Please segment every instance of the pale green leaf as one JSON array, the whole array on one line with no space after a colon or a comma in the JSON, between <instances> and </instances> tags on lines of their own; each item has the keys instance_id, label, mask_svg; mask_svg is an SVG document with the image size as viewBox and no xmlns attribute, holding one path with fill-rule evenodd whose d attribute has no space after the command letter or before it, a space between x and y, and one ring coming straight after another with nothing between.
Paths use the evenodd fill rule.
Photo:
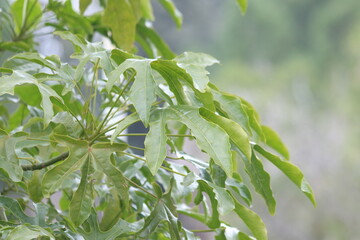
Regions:
<instances>
[{"instance_id":1,"label":"pale green leaf","mask_svg":"<svg viewBox=\"0 0 360 240\"><path fill-rule=\"evenodd\" d=\"M160 167L166 157L166 143L167 139L165 127L166 123L165 115L163 110L157 110L159 111L152 112L149 125L150 129L145 139L145 157L147 161L148 166L153 175L155 175L157 171Z\"/></svg>"},{"instance_id":2,"label":"pale green leaf","mask_svg":"<svg viewBox=\"0 0 360 240\"><path fill-rule=\"evenodd\" d=\"M20 53L10 58L13 59L21 59L29 61L40 65L44 67L48 68L52 70L56 70L56 66L51 63L51 62L47 60L38 53Z\"/></svg>"},{"instance_id":3,"label":"pale green leaf","mask_svg":"<svg viewBox=\"0 0 360 240\"><path fill-rule=\"evenodd\" d=\"M225 131L221 128L215 124L207 121L201 117L199 113L199 109L194 107L188 106L172 106L167 109L166 117L169 119L179 121L185 124L190 129L192 134L196 139L198 146L203 150L208 153L213 160L218 165L230 176L232 175L232 171L233 167L232 164L229 138Z\"/></svg>"},{"instance_id":4,"label":"pale green leaf","mask_svg":"<svg viewBox=\"0 0 360 240\"><path fill-rule=\"evenodd\" d=\"M18 157L15 150L16 150L16 144L20 141L24 140L25 136L24 135L26 134L21 134L19 133L15 135L9 135L4 131L0 129L0 168L2 169L8 174L9 178L15 182L18 182L22 180L23 172L23 171L20 165Z\"/></svg>"},{"instance_id":5,"label":"pale green leaf","mask_svg":"<svg viewBox=\"0 0 360 240\"><path fill-rule=\"evenodd\" d=\"M214 58L209 55L203 53L185 52L174 59L180 67L186 71L192 78L193 83L195 88L201 92L204 92L209 82L208 73L205 68L219 62Z\"/></svg>"},{"instance_id":6,"label":"pale green leaf","mask_svg":"<svg viewBox=\"0 0 360 240\"><path fill-rule=\"evenodd\" d=\"M235 122L234 121L218 115L204 108L200 108L199 112L200 112L201 116L210 121L216 124L224 130L229 136L232 141L246 157L246 158L250 159L251 155L251 148L248 135L247 134L240 125Z\"/></svg>"},{"instance_id":7,"label":"pale green leaf","mask_svg":"<svg viewBox=\"0 0 360 240\"><path fill-rule=\"evenodd\" d=\"M7 93L7 94L14 95L14 90L16 86L26 84L30 84L35 85L38 89L40 93L42 98L41 103L41 107L43 108L44 116L44 122L46 127L54 115L52 103L50 99L52 96L63 102L62 98L49 86L39 81L31 75L27 73L19 71L14 71L12 75L0 77L0 96Z\"/></svg>"},{"instance_id":8,"label":"pale green leaf","mask_svg":"<svg viewBox=\"0 0 360 240\"><path fill-rule=\"evenodd\" d=\"M242 199L249 205L247 206L251 206L252 201L252 197L250 192L246 185L241 181L240 181L237 179L228 178L226 181L226 183L227 187L232 189L239 194Z\"/></svg>"},{"instance_id":9,"label":"pale green leaf","mask_svg":"<svg viewBox=\"0 0 360 240\"><path fill-rule=\"evenodd\" d=\"M216 185L210 182L207 182L207 183L212 189L212 190L215 194L215 198L218 202L218 207L217 205L220 214L223 215L229 214L235 208L233 199L231 197L227 191L223 188Z\"/></svg>"},{"instance_id":10,"label":"pale green leaf","mask_svg":"<svg viewBox=\"0 0 360 240\"><path fill-rule=\"evenodd\" d=\"M8 197L2 196L0 196L0 206L6 209L18 220L20 220L21 223L26 223L35 225L39 223L36 220L36 218L32 217L29 216L24 213L21 206L20 206L19 202L14 199Z\"/></svg>"},{"instance_id":11,"label":"pale green leaf","mask_svg":"<svg viewBox=\"0 0 360 240\"><path fill-rule=\"evenodd\" d=\"M91 159L87 159L82 168L81 173L82 175L80 183L77 190L76 190L70 203L70 216L74 224L77 226L81 225L90 215L91 210L94 200L93 185L91 175L93 171Z\"/></svg>"},{"instance_id":12,"label":"pale green leaf","mask_svg":"<svg viewBox=\"0 0 360 240\"><path fill-rule=\"evenodd\" d=\"M179 29L182 25L182 16L181 12L177 9L173 1L171 0L159 0L160 3L170 15L175 23Z\"/></svg>"},{"instance_id":13,"label":"pale green leaf","mask_svg":"<svg viewBox=\"0 0 360 240\"><path fill-rule=\"evenodd\" d=\"M110 229L106 231L101 231L97 220L97 215L93 208L90 216L87 221L88 225L87 224L88 227L84 229L82 228L78 228L78 230L83 237L87 240L112 240L116 239L116 237L120 236L123 234L133 234L137 232L142 228L143 224L143 220L138 221L136 222L130 223L121 219Z\"/></svg>"},{"instance_id":14,"label":"pale green leaf","mask_svg":"<svg viewBox=\"0 0 360 240\"><path fill-rule=\"evenodd\" d=\"M152 10L151 0L140 0L141 4L141 7L144 18L148 19L153 21L154 19L153 8Z\"/></svg>"},{"instance_id":15,"label":"pale green leaf","mask_svg":"<svg viewBox=\"0 0 360 240\"><path fill-rule=\"evenodd\" d=\"M275 150L279 153L287 160L291 159L290 158L290 155L288 150L277 133L269 127L263 125L262 128L262 130L265 136L266 141L265 141L267 145Z\"/></svg>"},{"instance_id":16,"label":"pale green leaf","mask_svg":"<svg viewBox=\"0 0 360 240\"><path fill-rule=\"evenodd\" d=\"M132 113L121 120L114 131L114 132L111 137L111 143L113 143L116 137L121 133L128 127L133 124L141 120L140 119L138 115L139 114L133 113Z\"/></svg>"},{"instance_id":17,"label":"pale green leaf","mask_svg":"<svg viewBox=\"0 0 360 240\"><path fill-rule=\"evenodd\" d=\"M260 147L260 146L255 144L254 149L262 155L271 162L285 174L295 185L299 187L299 188L310 200L315 206L317 204L316 203L314 195L311 187L305 179L303 174L299 168L291 163L290 162L281 160L278 156L274 155Z\"/></svg>"},{"instance_id":18,"label":"pale green leaf","mask_svg":"<svg viewBox=\"0 0 360 240\"><path fill-rule=\"evenodd\" d=\"M92 157L95 161L95 165L103 171L106 175L112 182L115 187L118 191L120 198L125 202L123 203L128 203L129 199L128 187L127 182L123 175L121 171L116 168L110 161L110 157L113 152L119 152L123 151L127 149L127 144L113 143L114 144L106 143L97 143L93 145L92 144L90 153Z\"/></svg>"},{"instance_id":19,"label":"pale green leaf","mask_svg":"<svg viewBox=\"0 0 360 240\"><path fill-rule=\"evenodd\" d=\"M234 211L243 221L248 227L254 235L254 238L255 236L257 240L268 240L266 227L265 225L261 218L254 212L247 208L242 205L235 200L235 206Z\"/></svg>"},{"instance_id":20,"label":"pale green leaf","mask_svg":"<svg viewBox=\"0 0 360 240\"><path fill-rule=\"evenodd\" d=\"M11 9L11 13L12 13L15 24L15 30L17 34L19 34L26 29L27 31L32 30L38 26L36 25L40 22L42 15L42 11L40 3L36 0L17 0L12 4Z\"/></svg>"},{"instance_id":21,"label":"pale green leaf","mask_svg":"<svg viewBox=\"0 0 360 240\"><path fill-rule=\"evenodd\" d=\"M55 139L59 142L66 145L69 150L69 156L63 162L46 172L43 178L42 185L44 197L48 197L59 188L60 188L65 179L72 173L80 169L83 164L88 158L88 144L86 141L74 139L66 136L54 135Z\"/></svg>"},{"instance_id":22,"label":"pale green leaf","mask_svg":"<svg viewBox=\"0 0 360 240\"><path fill-rule=\"evenodd\" d=\"M20 225L12 230L7 237L6 240L26 240L39 239L42 237L46 236L51 240L55 240L55 238L51 233L44 229L38 226L32 226Z\"/></svg>"},{"instance_id":23,"label":"pale green leaf","mask_svg":"<svg viewBox=\"0 0 360 240\"><path fill-rule=\"evenodd\" d=\"M135 40L136 22L137 22L130 4L128 0L108 0L102 19L104 26L111 28L112 32L112 37L119 47L123 49L128 51L133 48L133 44Z\"/></svg>"},{"instance_id":24,"label":"pale green leaf","mask_svg":"<svg viewBox=\"0 0 360 240\"><path fill-rule=\"evenodd\" d=\"M265 138L260 121L260 119L259 115L256 111L254 107L248 102L243 99L241 99L242 106L246 113L249 119L249 123L251 127L257 135L257 138L259 138L254 140L266 141L265 140Z\"/></svg>"},{"instance_id":25,"label":"pale green leaf","mask_svg":"<svg viewBox=\"0 0 360 240\"><path fill-rule=\"evenodd\" d=\"M156 100L156 93L155 95L156 86L154 78L152 74L150 64L154 60L148 59L127 59L113 71L110 73L109 80L106 87L108 91L110 91L115 82L120 78L121 74L123 74L125 70L131 68L135 69L136 73L135 80L130 90L129 97L134 106L137 111L140 118L144 123L145 126L147 126L149 121L150 115L150 110L152 105Z\"/></svg>"},{"instance_id":26,"label":"pale green leaf","mask_svg":"<svg viewBox=\"0 0 360 240\"><path fill-rule=\"evenodd\" d=\"M41 179L43 175L43 172L41 171L33 171L32 174L31 178L27 181L27 189L30 199L34 201L36 203L40 202L43 198L43 196L41 188Z\"/></svg>"},{"instance_id":27,"label":"pale green leaf","mask_svg":"<svg viewBox=\"0 0 360 240\"><path fill-rule=\"evenodd\" d=\"M247 132L249 134L251 134L251 132L249 120L248 116L246 112L243 108L242 106L241 99L238 97L227 93L221 92L214 90L212 90L213 95L216 102L218 102L221 108L227 115L230 119L236 122L242 126Z\"/></svg>"}]
</instances>

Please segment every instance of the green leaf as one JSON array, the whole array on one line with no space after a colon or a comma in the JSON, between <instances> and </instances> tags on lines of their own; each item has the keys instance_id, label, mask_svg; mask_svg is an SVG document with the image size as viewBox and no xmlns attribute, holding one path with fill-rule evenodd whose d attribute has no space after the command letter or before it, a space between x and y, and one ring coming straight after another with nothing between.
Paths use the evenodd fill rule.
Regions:
<instances>
[{"instance_id":1,"label":"green leaf","mask_svg":"<svg viewBox=\"0 0 360 240\"><path fill-rule=\"evenodd\" d=\"M122 214L121 203L119 196L116 194L116 190L115 189L111 189L109 194L107 196L106 200L105 200L107 204L106 208L104 210L103 216L100 225L100 229L103 230L108 230L112 227L118 222L121 215Z\"/></svg>"},{"instance_id":2,"label":"green leaf","mask_svg":"<svg viewBox=\"0 0 360 240\"><path fill-rule=\"evenodd\" d=\"M199 113L199 109L189 106L172 106L166 109L167 113L167 118L173 120L179 121L185 124L190 129L192 134L196 139L198 146L203 150L208 153L215 163L221 167L226 172L228 176L231 176L233 168L232 164L230 146L229 137L223 129L219 127L215 124L207 121L201 117Z\"/></svg>"},{"instance_id":3,"label":"green leaf","mask_svg":"<svg viewBox=\"0 0 360 240\"><path fill-rule=\"evenodd\" d=\"M3 207L9 211L16 219L20 220L21 223L26 223L35 225L39 223L36 220L36 218L32 217L29 216L24 213L21 206L20 206L19 202L14 199L8 197L2 196L0 196L0 206Z\"/></svg>"},{"instance_id":4,"label":"green leaf","mask_svg":"<svg viewBox=\"0 0 360 240\"><path fill-rule=\"evenodd\" d=\"M248 1L246 0L235 0L237 1L237 5L238 4L242 14L245 14L247 10L248 5Z\"/></svg>"},{"instance_id":5,"label":"green leaf","mask_svg":"<svg viewBox=\"0 0 360 240\"><path fill-rule=\"evenodd\" d=\"M114 131L114 132L111 137L111 143L113 143L116 137L121 133L127 128L131 125L141 120L140 119L138 115L139 114L133 113L132 113L121 120Z\"/></svg>"},{"instance_id":6,"label":"green leaf","mask_svg":"<svg viewBox=\"0 0 360 240\"><path fill-rule=\"evenodd\" d=\"M215 101L219 103L222 110L227 114L230 119L236 122L242 126L247 132L249 134L251 134L251 132L249 120L248 116L246 112L243 108L241 99L239 97L226 93L214 90L212 90L212 91Z\"/></svg>"},{"instance_id":7,"label":"green leaf","mask_svg":"<svg viewBox=\"0 0 360 240\"><path fill-rule=\"evenodd\" d=\"M34 201L36 203L40 202L43 198L43 196L41 188L41 179L43 175L42 171L33 171L32 174L31 178L27 181L27 189L30 199Z\"/></svg>"},{"instance_id":8,"label":"green leaf","mask_svg":"<svg viewBox=\"0 0 360 240\"><path fill-rule=\"evenodd\" d=\"M48 68L52 70L56 70L56 66L51 63L51 62L47 60L38 53L20 53L13 56L13 57L8 60L9 61L12 59L21 59L29 61L40 65L44 67Z\"/></svg>"},{"instance_id":9,"label":"green leaf","mask_svg":"<svg viewBox=\"0 0 360 240\"><path fill-rule=\"evenodd\" d=\"M41 103L41 107L43 108L44 116L44 122L46 127L54 115L52 104L50 98L54 97L60 101L63 102L61 97L49 86L39 81L31 75L27 73L19 71L14 71L12 75L0 77L0 95L7 94L14 95L14 90L16 86L26 84L31 84L35 85L38 89L40 93L42 98Z\"/></svg>"},{"instance_id":10,"label":"green leaf","mask_svg":"<svg viewBox=\"0 0 360 240\"><path fill-rule=\"evenodd\" d=\"M44 197L48 197L59 188L60 188L65 179L72 173L80 169L83 164L88 158L88 144L86 141L74 139L69 137L58 135L54 135L55 140L67 146L69 150L69 156L63 162L46 172L43 178L42 185Z\"/></svg>"},{"instance_id":11,"label":"green leaf","mask_svg":"<svg viewBox=\"0 0 360 240\"><path fill-rule=\"evenodd\" d=\"M251 148L248 135L247 134L240 125L233 121L224 117L222 117L204 108L200 108L199 112L200 112L201 116L210 121L216 124L224 130L229 136L232 141L246 157L246 158L250 159L251 155Z\"/></svg>"},{"instance_id":12,"label":"green leaf","mask_svg":"<svg viewBox=\"0 0 360 240\"><path fill-rule=\"evenodd\" d=\"M20 141L24 140L25 136L24 137L25 133L20 133L13 135L9 135L4 131L0 129L0 168L4 170L8 175L11 180L15 182L18 182L22 180L23 172L23 171L20 165L19 160L16 153L16 144Z\"/></svg>"},{"instance_id":13,"label":"green leaf","mask_svg":"<svg viewBox=\"0 0 360 240\"><path fill-rule=\"evenodd\" d=\"M129 97L145 126L147 126L149 121L150 115L150 110L152 105L156 100L156 93L155 95L156 86L154 78L151 72L152 70L149 64L154 60L148 59L127 59L113 71L110 74L108 82L106 86L109 93L116 80L120 79L120 75L124 73L124 71L130 68L135 69L136 73L135 80L130 90Z\"/></svg>"},{"instance_id":14,"label":"green leaf","mask_svg":"<svg viewBox=\"0 0 360 240\"><path fill-rule=\"evenodd\" d=\"M232 189L239 194L242 199L246 202L248 206L251 206L252 201L252 197L250 192L246 185L241 181L238 179L227 178L226 183L227 187Z\"/></svg>"},{"instance_id":15,"label":"green leaf","mask_svg":"<svg viewBox=\"0 0 360 240\"><path fill-rule=\"evenodd\" d=\"M266 141L265 141L267 145L275 150L288 160L290 159L290 155L288 150L285 145L282 141L277 133L269 127L263 125L262 128L262 130L265 136Z\"/></svg>"},{"instance_id":16,"label":"green leaf","mask_svg":"<svg viewBox=\"0 0 360 240\"><path fill-rule=\"evenodd\" d=\"M87 159L82 168L81 173L82 175L80 184L73 197L70 203L70 216L75 225L78 226L82 224L90 215L90 214L94 199L93 186L91 175L94 171L91 165L92 164L90 159Z\"/></svg>"},{"instance_id":17,"label":"green leaf","mask_svg":"<svg viewBox=\"0 0 360 240\"><path fill-rule=\"evenodd\" d=\"M262 155L271 162L278 168L305 194L315 206L316 204L315 198L312 190L310 185L309 185L300 169L298 167L287 161L282 161L279 157L268 152L258 145L254 145L254 149Z\"/></svg>"},{"instance_id":18,"label":"green leaf","mask_svg":"<svg viewBox=\"0 0 360 240\"><path fill-rule=\"evenodd\" d=\"M172 0L159 0L160 3L170 15L175 23L179 29L182 25L182 15L181 13L176 7Z\"/></svg>"},{"instance_id":19,"label":"green leaf","mask_svg":"<svg viewBox=\"0 0 360 240\"><path fill-rule=\"evenodd\" d=\"M99 227L99 225L97 221L97 215L94 209L93 209L90 216L87 221L88 224L86 228L78 228L78 230L83 237L87 240L111 240L116 239L116 237L120 236L123 234L133 234L137 232L142 228L143 224L143 220L138 221L133 223L130 223L121 219L110 229L107 231L101 231Z\"/></svg>"},{"instance_id":20,"label":"green leaf","mask_svg":"<svg viewBox=\"0 0 360 240\"><path fill-rule=\"evenodd\" d=\"M166 157L166 145L167 139L165 127L166 123L165 115L163 110L157 110L151 114L150 123L149 122L150 129L145 139L145 157L147 161L148 167L154 176L158 170Z\"/></svg>"},{"instance_id":21,"label":"green leaf","mask_svg":"<svg viewBox=\"0 0 360 240\"><path fill-rule=\"evenodd\" d=\"M265 225L261 218L254 212L247 208L242 205L234 199L235 201L235 206L234 211L243 221L248 227L254 235L254 237L258 240L268 240L266 227Z\"/></svg>"},{"instance_id":22,"label":"green leaf","mask_svg":"<svg viewBox=\"0 0 360 240\"><path fill-rule=\"evenodd\" d=\"M40 21L42 16L42 11L40 3L36 0L17 0L12 4L11 9L11 13L12 13L15 24L15 30L18 35L26 33L22 31L28 30L31 30L37 27L37 25Z\"/></svg>"},{"instance_id":23,"label":"green leaf","mask_svg":"<svg viewBox=\"0 0 360 240\"><path fill-rule=\"evenodd\" d=\"M30 226L20 225L12 230L7 237L6 240L25 240L40 239L40 238L45 236L49 237L50 240L55 240L55 238L51 233L44 229L38 226Z\"/></svg>"},{"instance_id":24,"label":"green leaf","mask_svg":"<svg viewBox=\"0 0 360 240\"><path fill-rule=\"evenodd\" d=\"M80 12L82 15L90 4L91 4L92 0L80 0L79 3Z\"/></svg>"},{"instance_id":25,"label":"green leaf","mask_svg":"<svg viewBox=\"0 0 360 240\"><path fill-rule=\"evenodd\" d=\"M269 212L273 215L275 212L276 204L270 185L270 175L265 171L261 162L257 157L253 151L252 153L251 160L248 159L244 157L242 157L244 161L246 169L246 171L250 177L251 181L251 182L255 188L256 192L258 192L264 199L268 208Z\"/></svg>"},{"instance_id":26,"label":"green leaf","mask_svg":"<svg viewBox=\"0 0 360 240\"><path fill-rule=\"evenodd\" d=\"M127 0L108 0L102 19L104 26L111 28L112 32L112 37L119 47L125 50L129 51L133 48L133 44L135 40L136 22L137 22L135 17L131 6Z\"/></svg>"},{"instance_id":27,"label":"green leaf","mask_svg":"<svg viewBox=\"0 0 360 240\"><path fill-rule=\"evenodd\" d=\"M241 99L242 106L246 113L249 119L249 123L251 127L255 132L257 134L258 140L265 142L265 137L263 131L262 132L262 127L260 123L260 119L259 115L251 104L243 99Z\"/></svg>"},{"instance_id":28,"label":"green leaf","mask_svg":"<svg viewBox=\"0 0 360 240\"><path fill-rule=\"evenodd\" d=\"M153 21L154 19L153 11L152 7L151 2L150 0L140 0L141 4L141 7L144 18L148 19Z\"/></svg>"},{"instance_id":29,"label":"green leaf","mask_svg":"<svg viewBox=\"0 0 360 240\"><path fill-rule=\"evenodd\" d=\"M192 78L193 82L195 88L201 92L204 92L209 82L209 79L207 75L210 74L204 69L208 66L210 66L216 63L220 63L216 59L209 55L202 53L186 52L176 57L174 60L177 61L178 66L185 70Z\"/></svg>"},{"instance_id":30,"label":"green leaf","mask_svg":"<svg viewBox=\"0 0 360 240\"><path fill-rule=\"evenodd\" d=\"M117 190L120 197L125 203L129 203L129 197L127 181L124 177L121 171L116 168L110 161L110 157L113 152L120 152L126 150L128 146L127 144L113 143L115 144L105 143L97 143L92 145L90 154L95 161L95 165L102 170L111 181Z\"/></svg>"},{"instance_id":31,"label":"green leaf","mask_svg":"<svg viewBox=\"0 0 360 240\"><path fill-rule=\"evenodd\" d=\"M137 30L138 34L140 34L142 38L147 40L151 42L155 46L158 51L160 51L161 56L165 59L172 59L176 56L171 50L169 46L161 38L155 31L154 29L147 26L145 25L147 24L138 24L137 26ZM147 1L149 0L145 0Z\"/></svg>"}]
</instances>

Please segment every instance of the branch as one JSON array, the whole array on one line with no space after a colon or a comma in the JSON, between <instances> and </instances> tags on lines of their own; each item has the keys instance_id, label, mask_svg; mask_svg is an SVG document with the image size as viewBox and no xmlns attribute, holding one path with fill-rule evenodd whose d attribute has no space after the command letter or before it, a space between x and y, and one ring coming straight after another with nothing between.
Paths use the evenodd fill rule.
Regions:
<instances>
[{"instance_id":1,"label":"branch","mask_svg":"<svg viewBox=\"0 0 360 240\"><path fill-rule=\"evenodd\" d=\"M64 160L69 156L69 152L66 152L54 158L49 160L49 161L36 164L30 165L21 165L23 171L29 171L40 170L47 167L52 165L60 161Z\"/></svg>"}]
</instances>

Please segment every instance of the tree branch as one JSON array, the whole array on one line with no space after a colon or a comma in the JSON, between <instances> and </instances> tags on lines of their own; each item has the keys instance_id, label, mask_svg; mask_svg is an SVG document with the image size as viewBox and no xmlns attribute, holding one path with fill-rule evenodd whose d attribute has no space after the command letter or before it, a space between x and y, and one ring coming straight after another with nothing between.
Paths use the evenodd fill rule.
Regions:
<instances>
[{"instance_id":1,"label":"tree branch","mask_svg":"<svg viewBox=\"0 0 360 240\"><path fill-rule=\"evenodd\" d=\"M66 152L54 158L49 160L49 161L36 164L30 165L21 165L23 171L29 171L40 170L47 167L52 165L60 161L64 160L69 156L69 152Z\"/></svg>"}]
</instances>

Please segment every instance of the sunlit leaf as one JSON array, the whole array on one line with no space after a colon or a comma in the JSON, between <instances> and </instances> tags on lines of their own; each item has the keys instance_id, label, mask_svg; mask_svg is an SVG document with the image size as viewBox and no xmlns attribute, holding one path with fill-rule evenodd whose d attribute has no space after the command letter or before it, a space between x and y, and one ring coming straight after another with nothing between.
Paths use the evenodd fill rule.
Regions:
<instances>
[{"instance_id":1,"label":"sunlit leaf","mask_svg":"<svg viewBox=\"0 0 360 240\"><path fill-rule=\"evenodd\" d=\"M186 125L190 129L192 134L196 139L196 141L199 147L206 152L207 152L217 165L221 166L224 171L230 176L232 175L232 164L230 146L229 138L225 131L223 130L215 124L207 121L200 116L198 109L193 107L187 106L172 106L167 109L167 118L172 120L176 120L181 122Z\"/></svg>"},{"instance_id":2,"label":"sunlit leaf","mask_svg":"<svg viewBox=\"0 0 360 240\"><path fill-rule=\"evenodd\" d=\"M262 130L265 136L266 140L266 144L275 150L288 160L290 159L290 155L289 152L277 133L269 127L266 126L262 126Z\"/></svg>"},{"instance_id":3,"label":"sunlit leaf","mask_svg":"<svg viewBox=\"0 0 360 240\"><path fill-rule=\"evenodd\" d=\"M271 162L283 172L295 185L299 187L299 188L310 200L314 205L316 205L315 198L312 190L310 186L304 177L303 173L302 173L298 167L287 161L282 161L279 157L268 152L258 145L254 145L254 149L262 155Z\"/></svg>"},{"instance_id":4,"label":"sunlit leaf","mask_svg":"<svg viewBox=\"0 0 360 240\"><path fill-rule=\"evenodd\" d=\"M166 10L170 15L176 24L179 29L182 25L182 15L181 13L176 7L172 0L159 0L160 3Z\"/></svg>"},{"instance_id":5,"label":"sunlit leaf","mask_svg":"<svg viewBox=\"0 0 360 240\"><path fill-rule=\"evenodd\" d=\"M242 14L245 14L247 10L248 5L248 1L246 0L236 0L238 5L239 5L240 9Z\"/></svg>"}]
</instances>

